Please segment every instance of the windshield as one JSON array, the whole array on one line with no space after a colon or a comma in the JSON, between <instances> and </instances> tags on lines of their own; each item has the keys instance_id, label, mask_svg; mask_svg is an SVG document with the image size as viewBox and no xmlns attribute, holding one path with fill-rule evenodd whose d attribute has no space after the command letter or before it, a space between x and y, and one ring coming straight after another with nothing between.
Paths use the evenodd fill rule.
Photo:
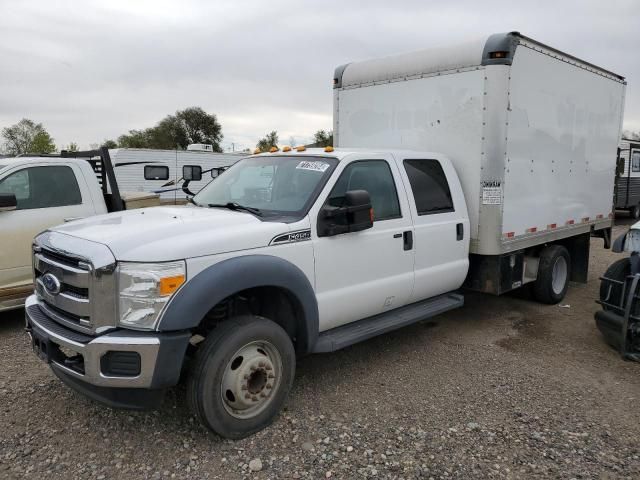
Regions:
<instances>
[{"instance_id":1,"label":"windshield","mask_svg":"<svg viewBox=\"0 0 640 480\"><path fill-rule=\"evenodd\" d=\"M262 215L304 215L331 173L338 161L333 158L298 156L275 156L246 157L234 165L201 190L193 199L199 206L223 206L229 204L234 204L259 210Z\"/></svg>"}]
</instances>

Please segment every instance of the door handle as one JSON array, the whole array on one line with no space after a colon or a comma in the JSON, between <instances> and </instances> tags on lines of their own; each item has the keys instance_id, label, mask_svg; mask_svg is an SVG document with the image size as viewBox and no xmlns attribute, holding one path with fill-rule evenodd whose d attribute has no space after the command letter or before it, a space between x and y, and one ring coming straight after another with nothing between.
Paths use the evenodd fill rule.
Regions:
<instances>
[{"instance_id":1,"label":"door handle","mask_svg":"<svg viewBox=\"0 0 640 480\"><path fill-rule=\"evenodd\" d=\"M411 231L407 231L403 232L403 248L405 251L410 250L413 248L413 232Z\"/></svg>"},{"instance_id":2,"label":"door handle","mask_svg":"<svg viewBox=\"0 0 640 480\"><path fill-rule=\"evenodd\" d=\"M459 241L463 240L464 236L464 228L463 223L458 223L456 226L456 236L457 241Z\"/></svg>"}]
</instances>

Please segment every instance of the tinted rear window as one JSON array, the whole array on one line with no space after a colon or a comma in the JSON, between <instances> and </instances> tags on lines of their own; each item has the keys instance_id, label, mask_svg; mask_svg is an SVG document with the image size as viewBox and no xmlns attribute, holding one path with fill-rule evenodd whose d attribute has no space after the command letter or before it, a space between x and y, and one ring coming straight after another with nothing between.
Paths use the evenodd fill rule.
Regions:
<instances>
[{"instance_id":1,"label":"tinted rear window","mask_svg":"<svg viewBox=\"0 0 640 480\"><path fill-rule=\"evenodd\" d=\"M404 161L404 166L410 182L414 197L418 213L420 215L450 212L454 211L450 189L445 175L441 165L437 160L410 159Z\"/></svg>"}]
</instances>

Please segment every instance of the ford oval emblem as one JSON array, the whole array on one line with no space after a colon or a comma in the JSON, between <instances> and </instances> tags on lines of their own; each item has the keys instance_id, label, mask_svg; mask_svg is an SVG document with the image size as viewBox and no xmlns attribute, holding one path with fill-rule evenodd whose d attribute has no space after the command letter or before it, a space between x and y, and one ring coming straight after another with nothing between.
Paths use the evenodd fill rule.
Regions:
<instances>
[{"instance_id":1,"label":"ford oval emblem","mask_svg":"<svg viewBox=\"0 0 640 480\"><path fill-rule=\"evenodd\" d=\"M53 295L58 295L61 290L61 284L57 277L50 273L47 273L42 276L42 282L47 292Z\"/></svg>"}]
</instances>

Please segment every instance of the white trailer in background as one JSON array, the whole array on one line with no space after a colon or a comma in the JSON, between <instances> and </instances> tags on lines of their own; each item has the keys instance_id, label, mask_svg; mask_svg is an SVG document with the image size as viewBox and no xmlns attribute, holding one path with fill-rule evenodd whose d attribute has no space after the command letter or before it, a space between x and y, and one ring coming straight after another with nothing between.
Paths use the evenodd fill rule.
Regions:
<instances>
[{"instance_id":1,"label":"white trailer in background","mask_svg":"<svg viewBox=\"0 0 640 480\"><path fill-rule=\"evenodd\" d=\"M623 138L620 142L618 152L618 165L616 182L615 207L618 210L627 210L632 218L636 219L640 219L640 140L627 139Z\"/></svg>"},{"instance_id":2,"label":"white trailer in background","mask_svg":"<svg viewBox=\"0 0 640 480\"><path fill-rule=\"evenodd\" d=\"M186 165L196 165L201 166L204 172L213 168L228 167L248 154L238 153L220 153L203 150L168 150L120 148L109 150L118 183L122 191L132 192L137 191L151 192L164 191L160 196L162 203L183 203L186 199L185 193L179 188L182 175L182 167ZM192 192L196 193L212 179L211 175L205 174L200 181L191 181L189 187ZM167 175L159 175L157 179L145 179L145 168L149 169L153 167L161 167L156 171ZM178 188L169 186L163 188L164 183L173 180Z\"/></svg>"},{"instance_id":3,"label":"white trailer in background","mask_svg":"<svg viewBox=\"0 0 640 480\"><path fill-rule=\"evenodd\" d=\"M553 242L566 246L571 252L571 279L586 282L590 233L603 236L608 246L612 219L616 152L621 130L626 82L623 77L528 38L512 31L460 45L341 65L334 73L334 142L337 147L396 148L444 153L451 159L463 186L471 223L471 268L466 285L479 290L499 294L536 279L539 246Z\"/></svg>"}]
</instances>

